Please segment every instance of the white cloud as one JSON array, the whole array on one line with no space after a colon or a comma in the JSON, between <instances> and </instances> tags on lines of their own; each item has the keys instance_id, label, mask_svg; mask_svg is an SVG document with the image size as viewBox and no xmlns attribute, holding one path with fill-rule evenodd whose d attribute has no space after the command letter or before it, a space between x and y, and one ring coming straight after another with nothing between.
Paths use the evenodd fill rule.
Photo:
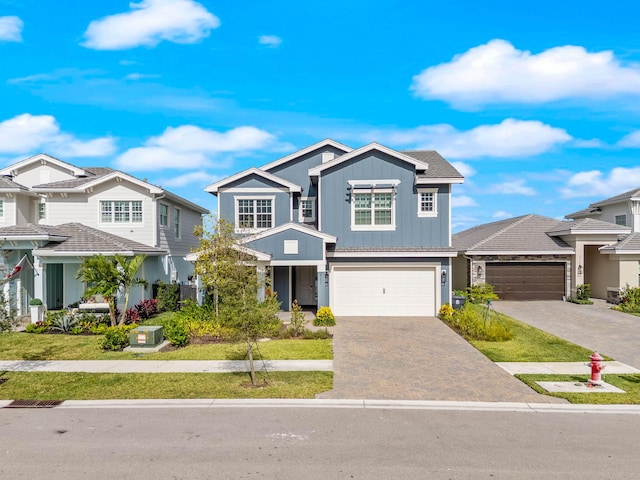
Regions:
<instances>
[{"instance_id":1,"label":"white cloud","mask_svg":"<svg viewBox=\"0 0 640 480\"><path fill-rule=\"evenodd\" d=\"M640 130L637 130L623 137L617 144L618 146L630 148L640 148Z\"/></svg>"},{"instance_id":2,"label":"white cloud","mask_svg":"<svg viewBox=\"0 0 640 480\"><path fill-rule=\"evenodd\" d=\"M273 35L263 35L258 37L258 40L259 44L274 48L278 47L282 43L282 39L280 37Z\"/></svg>"},{"instance_id":3,"label":"white cloud","mask_svg":"<svg viewBox=\"0 0 640 480\"><path fill-rule=\"evenodd\" d=\"M511 194L530 196L533 196L537 194L535 190L530 187L525 185L525 181L521 179L513 181L500 183L501 184L494 184L489 187L490 193Z\"/></svg>"},{"instance_id":4,"label":"white cloud","mask_svg":"<svg viewBox=\"0 0 640 480\"><path fill-rule=\"evenodd\" d=\"M19 17L15 16L0 16L0 41L9 42L22 42L22 37L23 21Z\"/></svg>"},{"instance_id":5,"label":"white cloud","mask_svg":"<svg viewBox=\"0 0 640 480\"><path fill-rule=\"evenodd\" d=\"M611 170L608 175L600 171L596 170L580 172L573 175L568 181L565 187L560 190L563 197L568 198L600 196L598 197L609 197L621 192L635 188L640 184L640 167L627 168L621 167L616 167Z\"/></svg>"},{"instance_id":6,"label":"white cloud","mask_svg":"<svg viewBox=\"0 0 640 480\"><path fill-rule=\"evenodd\" d=\"M561 144L568 142L573 139L564 129L556 128L538 121L525 121L509 118L496 125L481 125L470 130L460 131L448 124L443 124L417 127L406 131L375 132L375 136L381 141L391 144L410 145L415 148L436 150L448 159L456 158L501 157L529 157L546 152Z\"/></svg>"},{"instance_id":7,"label":"white cloud","mask_svg":"<svg viewBox=\"0 0 640 480\"><path fill-rule=\"evenodd\" d=\"M184 187L188 185L202 185L202 190L206 186L219 180L224 177L217 175L210 174L203 170L196 171L181 175L169 179L159 180L158 183L164 187Z\"/></svg>"},{"instance_id":8,"label":"white cloud","mask_svg":"<svg viewBox=\"0 0 640 480\"><path fill-rule=\"evenodd\" d=\"M536 104L568 98L607 98L618 95L640 94L640 66L633 64L625 66L616 59L612 51L588 52L581 46L558 46L533 55L530 51L517 50L509 41L494 39L486 44L475 47L455 57L449 62L427 68L413 78L412 89L418 97L426 99L439 99L461 107L503 102Z\"/></svg>"},{"instance_id":9,"label":"white cloud","mask_svg":"<svg viewBox=\"0 0 640 480\"><path fill-rule=\"evenodd\" d=\"M476 172L471 166L466 163L457 161L458 162L450 162L455 169L459 172L466 178L473 176Z\"/></svg>"},{"instance_id":10,"label":"white cloud","mask_svg":"<svg viewBox=\"0 0 640 480\"><path fill-rule=\"evenodd\" d=\"M125 79L130 80L136 81L138 80L149 79L158 78L161 76L158 74L150 74L136 73L132 73L125 76Z\"/></svg>"},{"instance_id":11,"label":"white cloud","mask_svg":"<svg viewBox=\"0 0 640 480\"><path fill-rule=\"evenodd\" d=\"M251 126L238 127L222 133L190 125L186 125L174 128L169 126L160 136L150 138L142 147L133 148L125 152L117 158L116 163L119 167L130 171L153 170L162 168L185 169L202 168L210 166L222 154L233 154L238 155L257 150L272 149L279 147L274 136L267 132Z\"/></svg>"},{"instance_id":12,"label":"white cloud","mask_svg":"<svg viewBox=\"0 0 640 480\"><path fill-rule=\"evenodd\" d=\"M503 219L512 217L512 214L508 212L501 210L500 210L493 213L492 218L497 219Z\"/></svg>"},{"instance_id":13,"label":"white cloud","mask_svg":"<svg viewBox=\"0 0 640 480\"><path fill-rule=\"evenodd\" d=\"M452 207L473 207L477 206L477 204L474 199L468 196L460 195L455 195L453 196L452 197Z\"/></svg>"},{"instance_id":14,"label":"white cloud","mask_svg":"<svg viewBox=\"0 0 640 480\"><path fill-rule=\"evenodd\" d=\"M99 50L120 50L142 46L153 47L164 40L177 43L194 43L205 37L209 36L211 29L217 28L220 24L219 19L208 11L200 4L192 0L143 0L139 3L130 3L131 11L108 16L91 22L85 33L86 40L83 45L88 48Z\"/></svg>"},{"instance_id":15,"label":"white cloud","mask_svg":"<svg viewBox=\"0 0 640 480\"><path fill-rule=\"evenodd\" d=\"M0 153L19 154L33 153L40 151L64 157L94 157L110 155L115 152L116 148L114 140L108 137L104 137L86 141L79 140L72 135L61 131L59 125L53 116L41 115L22 114L10 119L0 122Z\"/></svg>"}]
</instances>

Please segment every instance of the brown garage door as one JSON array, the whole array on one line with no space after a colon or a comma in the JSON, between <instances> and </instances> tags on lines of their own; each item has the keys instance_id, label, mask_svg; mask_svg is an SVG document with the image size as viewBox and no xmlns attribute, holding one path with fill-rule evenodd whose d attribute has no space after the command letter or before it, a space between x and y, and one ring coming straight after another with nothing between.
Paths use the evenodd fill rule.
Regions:
<instances>
[{"instance_id":1,"label":"brown garage door","mask_svg":"<svg viewBox=\"0 0 640 480\"><path fill-rule=\"evenodd\" d=\"M565 293L565 263L535 263L518 262L514 263L486 263L486 281L493 286L496 294L503 300L560 300Z\"/></svg>"}]
</instances>

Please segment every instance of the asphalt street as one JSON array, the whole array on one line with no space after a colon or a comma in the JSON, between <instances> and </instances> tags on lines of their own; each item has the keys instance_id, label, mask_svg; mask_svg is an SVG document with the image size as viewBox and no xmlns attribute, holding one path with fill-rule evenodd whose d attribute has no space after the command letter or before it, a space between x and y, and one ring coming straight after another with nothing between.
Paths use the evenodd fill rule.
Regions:
<instances>
[{"instance_id":1,"label":"asphalt street","mask_svg":"<svg viewBox=\"0 0 640 480\"><path fill-rule=\"evenodd\" d=\"M260 478L297 479L541 479L636 479L640 466L637 448L640 415L567 413L544 413L344 408L186 408L172 409L153 408L139 409L0 409L0 478L5 479L251 479Z\"/></svg>"}]
</instances>

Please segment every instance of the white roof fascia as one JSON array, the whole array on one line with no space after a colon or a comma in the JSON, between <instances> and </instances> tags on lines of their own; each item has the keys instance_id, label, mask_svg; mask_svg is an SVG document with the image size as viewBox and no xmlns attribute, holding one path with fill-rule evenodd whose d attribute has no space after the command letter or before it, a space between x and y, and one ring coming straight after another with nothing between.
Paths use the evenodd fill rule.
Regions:
<instances>
[{"instance_id":1,"label":"white roof fascia","mask_svg":"<svg viewBox=\"0 0 640 480\"><path fill-rule=\"evenodd\" d=\"M546 234L552 236L575 235L625 235L631 233L631 229L625 230L578 230L571 229L567 230L550 232L546 232Z\"/></svg>"},{"instance_id":2,"label":"white roof fascia","mask_svg":"<svg viewBox=\"0 0 640 480\"><path fill-rule=\"evenodd\" d=\"M263 261L267 262L271 260L271 254L269 254L252 249L242 245L233 245L233 248L237 250L250 255L255 256L257 261ZM194 262L198 259L200 252L193 252L182 258L186 261L190 262Z\"/></svg>"},{"instance_id":3,"label":"white roof fascia","mask_svg":"<svg viewBox=\"0 0 640 480\"><path fill-rule=\"evenodd\" d=\"M68 170L71 171L74 176L78 177L87 175L85 170L46 154L41 153L6 167L0 170L0 175L11 175L11 172L18 170L33 163L44 161L51 163Z\"/></svg>"},{"instance_id":4,"label":"white roof fascia","mask_svg":"<svg viewBox=\"0 0 640 480\"><path fill-rule=\"evenodd\" d=\"M247 243L280 233L288 229L292 229L302 233L320 238L329 243L336 243L337 237L328 234L305 228L295 223L287 223L276 227L275 227L245 238L239 239L239 243Z\"/></svg>"},{"instance_id":5,"label":"white roof fascia","mask_svg":"<svg viewBox=\"0 0 640 480\"><path fill-rule=\"evenodd\" d=\"M100 254L104 256L124 255L125 256L134 256L140 253L149 256L155 256L166 255L166 252L131 251L116 251L112 252L106 251L68 251L56 252L55 250L47 249L35 249L31 251L33 255L44 257L83 257L96 255Z\"/></svg>"},{"instance_id":6,"label":"white roof fascia","mask_svg":"<svg viewBox=\"0 0 640 480\"><path fill-rule=\"evenodd\" d=\"M150 193L156 193L154 194L164 193L164 190L156 186L138 179L132 176L120 171L116 171L106 175L102 176L95 180L74 188L74 190L82 191L100 184L115 178L121 178L135 184L148 189Z\"/></svg>"},{"instance_id":7,"label":"white roof fascia","mask_svg":"<svg viewBox=\"0 0 640 480\"><path fill-rule=\"evenodd\" d=\"M404 161L422 169L428 169L428 164L422 162L414 158L374 142L359 148L326 163L312 168L308 172L309 176L317 176L324 170L332 167L349 160L359 155L373 150L377 150Z\"/></svg>"},{"instance_id":8,"label":"white roof fascia","mask_svg":"<svg viewBox=\"0 0 640 480\"><path fill-rule=\"evenodd\" d=\"M454 178L456 177L448 178L441 178L435 177L437 178L430 178L420 179L420 181L416 180L415 185L429 184L460 184L464 183L464 178Z\"/></svg>"},{"instance_id":9,"label":"white roof fascia","mask_svg":"<svg viewBox=\"0 0 640 480\"><path fill-rule=\"evenodd\" d=\"M209 214L210 212L209 210L194 203L178 195L172 193L165 190L164 193L167 197L174 201L190 208L202 214Z\"/></svg>"},{"instance_id":10,"label":"white roof fascia","mask_svg":"<svg viewBox=\"0 0 640 480\"><path fill-rule=\"evenodd\" d=\"M331 146L340 150L342 150L346 153L353 151L352 148L330 139L326 139L293 153L261 167L260 170L267 170L271 169L300 157L306 154L327 146Z\"/></svg>"},{"instance_id":11,"label":"white roof fascia","mask_svg":"<svg viewBox=\"0 0 640 480\"><path fill-rule=\"evenodd\" d=\"M301 187L255 167L252 167L248 169L209 185L205 189L206 192L214 194L218 192L220 188L229 183L233 182L251 174L255 174L275 183L277 183L288 188L290 192L301 192L302 188Z\"/></svg>"},{"instance_id":12,"label":"white roof fascia","mask_svg":"<svg viewBox=\"0 0 640 480\"><path fill-rule=\"evenodd\" d=\"M575 253L574 249L571 248L566 250L552 251L486 251L468 250L464 251L464 254L469 256L474 255L474 256L487 255L495 256L504 255L574 255Z\"/></svg>"},{"instance_id":13,"label":"white roof fascia","mask_svg":"<svg viewBox=\"0 0 640 480\"><path fill-rule=\"evenodd\" d=\"M60 242L68 239L70 236L63 236L43 234L36 234L32 235L12 235L4 236L0 237L0 240L5 241L53 241Z\"/></svg>"},{"instance_id":14,"label":"white roof fascia","mask_svg":"<svg viewBox=\"0 0 640 480\"><path fill-rule=\"evenodd\" d=\"M444 257L453 258L457 256L458 252L427 252L405 251L354 251L340 251L338 252L327 252L327 257L330 258L409 258L439 258Z\"/></svg>"}]
</instances>

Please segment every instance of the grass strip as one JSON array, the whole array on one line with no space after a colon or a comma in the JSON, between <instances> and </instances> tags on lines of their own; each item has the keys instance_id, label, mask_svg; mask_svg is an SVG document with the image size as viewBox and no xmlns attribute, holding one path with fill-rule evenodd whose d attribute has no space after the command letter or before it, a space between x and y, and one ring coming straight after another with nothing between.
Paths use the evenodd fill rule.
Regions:
<instances>
[{"instance_id":1,"label":"grass strip","mask_svg":"<svg viewBox=\"0 0 640 480\"><path fill-rule=\"evenodd\" d=\"M552 393L545 390L536 383L536 381L569 382L576 382L586 383L590 377L587 375L516 375L516 377L528 385L537 392L547 395L565 399L574 404L640 404L640 374L607 374L602 376L604 381L625 391L625 394L617 393Z\"/></svg>"},{"instance_id":2,"label":"grass strip","mask_svg":"<svg viewBox=\"0 0 640 480\"><path fill-rule=\"evenodd\" d=\"M244 344L212 344L192 345L166 352L139 354L124 352L104 352L101 347L103 335L85 336L38 334L31 334L20 332L9 332L0 334L0 360L135 360L243 360L247 351ZM287 339L262 342L258 344L258 359L283 360L324 360L333 358L332 340L295 340Z\"/></svg>"},{"instance_id":3,"label":"grass strip","mask_svg":"<svg viewBox=\"0 0 640 480\"><path fill-rule=\"evenodd\" d=\"M259 382L266 380L266 386L252 387L248 373L173 373L113 374L30 372L3 372L0 379L5 379L0 385L0 399L42 400L166 399L224 398L314 398L316 394L332 389L333 380L333 372L286 372L258 373Z\"/></svg>"}]
</instances>

